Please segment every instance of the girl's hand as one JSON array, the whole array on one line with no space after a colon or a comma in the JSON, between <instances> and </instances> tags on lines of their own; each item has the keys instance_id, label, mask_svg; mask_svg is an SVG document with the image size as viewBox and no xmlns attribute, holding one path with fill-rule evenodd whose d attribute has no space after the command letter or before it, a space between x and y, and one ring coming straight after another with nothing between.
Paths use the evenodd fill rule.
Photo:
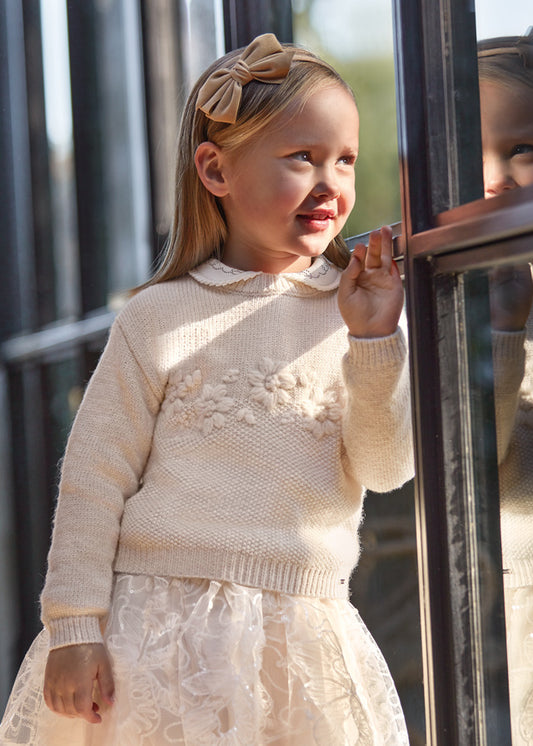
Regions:
<instances>
[{"instance_id":1,"label":"girl's hand","mask_svg":"<svg viewBox=\"0 0 533 746\"><path fill-rule=\"evenodd\" d=\"M370 338L387 336L395 332L402 311L404 295L402 281L397 267L392 257L392 232L390 227L385 226L379 231L374 231L370 234L368 248L363 244L356 244L351 259L341 278L338 294L339 309L351 335L355 337Z\"/></svg>"},{"instance_id":2,"label":"girl's hand","mask_svg":"<svg viewBox=\"0 0 533 746\"><path fill-rule=\"evenodd\" d=\"M519 331L524 329L531 308L533 297L533 282L529 263L521 266L495 268L489 272L489 281L491 324L493 329L499 331Z\"/></svg>"},{"instance_id":3,"label":"girl's hand","mask_svg":"<svg viewBox=\"0 0 533 746\"><path fill-rule=\"evenodd\" d=\"M45 672L44 698L48 707L55 713L73 718L81 718L92 724L101 722L101 717L98 713L99 706L93 699L93 691L97 683L103 703L113 704L114 685L111 667L107 652L103 644L81 644L50 650Z\"/></svg>"}]
</instances>

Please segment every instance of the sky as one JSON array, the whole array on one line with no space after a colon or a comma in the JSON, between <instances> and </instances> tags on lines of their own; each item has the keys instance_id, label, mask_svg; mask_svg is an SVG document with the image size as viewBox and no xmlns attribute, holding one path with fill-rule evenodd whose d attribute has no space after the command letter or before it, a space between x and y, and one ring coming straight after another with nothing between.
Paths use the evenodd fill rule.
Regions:
<instances>
[{"instance_id":1,"label":"sky","mask_svg":"<svg viewBox=\"0 0 533 746\"><path fill-rule=\"evenodd\" d=\"M51 142L58 147L69 147L72 133L70 87L67 32L66 0L41 0L41 15L46 115L48 136Z\"/></svg>"},{"instance_id":2,"label":"sky","mask_svg":"<svg viewBox=\"0 0 533 746\"><path fill-rule=\"evenodd\" d=\"M496 36L516 35L525 34L530 26L533 26L533 0L475 0L477 34L479 39L490 38Z\"/></svg>"},{"instance_id":3,"label":"sky","mask_svg":"<svg viewBox=\"0 0 533 746\"><path fill-rule=\"evenodd\" d=\"M312 15L312 22L326 50L330 50L340 57L350 59L378 54L392 53L392 0L314 0ZM71 135L70 104L65 0L41 0L41 12L43 28L43 46L47 111L47 125L50 140L57 145L68 143ZM477 32L478 38L525 33L528 27L533 25L533 0L475 0ZM293 5L297 11L300 0L293 0Z\"/></svg>"},{"instance_id":4,"label":"sky","mask_svg":"<svg viewBox=\"0 0 533 746\"><path fill-rule=\"evenodd\" d=\"M334 52L337 57L352 59L383 53L390 53L392 49L392 0L316 0L313 4L312 17L313 26L325 48ZM475 0L477 35L479 39L507 35L517 35L525 33L528 27L533 25L533 0ZM293 0L293 5L297 10L300 0Z\"/></svg>"}]
</instances>

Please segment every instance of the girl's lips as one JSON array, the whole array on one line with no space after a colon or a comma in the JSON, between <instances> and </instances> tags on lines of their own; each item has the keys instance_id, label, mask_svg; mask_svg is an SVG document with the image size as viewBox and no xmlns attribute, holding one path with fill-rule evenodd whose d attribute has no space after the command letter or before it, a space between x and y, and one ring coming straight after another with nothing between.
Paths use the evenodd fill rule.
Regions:
<instances>
[{"instance_id":1,"label":"girl's lips","mask_svg":"<svg viewBox=\"0 0 533 746\"><path fill-rule=\"evenodd\" d=\"M331 219L336 217L336 211L332 209L321 209L319 210L315 210L307 213L303 213L299 216L308 219Z\"/></svg>"},{"instance_id":2,"label":"girl's lips","mask_svg":"<svg viewBox=\"0 0 533 746\"><path fill-rule=\"evenodd\" d=\"M331 220L335 218L335 213L328 211L318 211L305 214L300 214L297 216L299 220L303 222L308 229L317 232L325 230L329 228Z\"/></svg>"}]
</instances>

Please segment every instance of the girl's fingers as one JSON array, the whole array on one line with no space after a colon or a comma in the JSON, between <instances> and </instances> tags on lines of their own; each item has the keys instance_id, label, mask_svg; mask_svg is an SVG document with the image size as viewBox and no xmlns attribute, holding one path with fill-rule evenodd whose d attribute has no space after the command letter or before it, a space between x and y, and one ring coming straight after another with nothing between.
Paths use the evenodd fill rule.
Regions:
<instances>
[{"instance_id":1,"label":"girl's fingers","mask_svg":"<svg viewBox=\"0 0 533 746\"><path fill-rule=\"evenodd\" d=\"M92 691L85 689L74 693L72 704L72 714L76 717L80 717L91 723L97 723L101 722L101 716L96 713L93 707Z\"/></svg>"},{"instance_id":2,"label":"girl's fingers","mask_svg":"<svg viewBox=\"0 0 533 746\"><path fill-rule=\"evenodd\" d=\"M49 709L54 712L58 714L64 714L64 710L65 711L62 697L53 690L52 690L47 687L46 686L43 693L45 702Z\"/></svg>"},{"instance_id":3,"label":"girl's fingers","mask_svg":"<svg viewBox=\"0 0 533 746\"><path fill-rule=\"evenodd\" d=\"M74 716L69 705L68 701L65 697L59 696L56 701L56 709L54 710L56 713L65 717L73 718Z\"/></svg>"},{"instance_id":4,"label":"girl's fingers","mask_svg":"<svg viewBox=\"0 0 533 746\"><path fill-rule=\"evenodd\" d=\"M368 248L367 250L365 266L366 269L373 269L378 268L382 265L381 258L381 233L378 231L372 231L369 236Z\"/></svg>"},{"instance_id":5,"label":"girl's fingers","mask_svg":"<svg viewBox=\"0 0 533 746\"><path fill-rule=\"evenodd\" d=\"M72 697L65 696L61 695L57 695L53 700L53 706L51 709L57 714L70 718L73 718L77 715L75 714L72 702Z\"/></svg>"},{"instance_id":6,"label":"girl's fingers","mask_svg":"<svg viewBox=\"0 0 533 746\"><path fill-rule=\"evenodd\" d=\"M49 706L52 711L56 713L61 715L65 715L65 707L62 696L57 695L53 695L49 700Z\"/></svg>"},{"instance_id":7,"label":"girl's fingers","mask_svg":"<svg viewBox=\"0 0 533 746\"><path fill-rule=\"evenodd\" d=\"M353 281L355 281L365 267L366 246L363 244L357 244L353 249L349 264L345 270L345 274Z\"/></svg>"},{"instance_id":8,"label":"girl's fingers","mask_svg":"<svg viewBox=\"0 0 533 746\"><path fill-rule=\"evenodd\" d=\"M112 704L114 700L114 683L112 671L110 663L107 656L100 665L98 675L98 684L100 691L103 700L109 704Z\"/></svg>"},{"instance_id":9,"label":"girl's fingers","mask_svg":"<svg viewBox=\"0 0 533 746\"><path fill-rule=\"evenodd\" d=\"M372 231L370 235L366 257L365 269L374 269L382 267L390 271L392 260L392 229L388 226L383 226L380 231Z\"/></svg>"},{"instance_id":10,"label":"girl's fingers","mask_svg":"<svg viewBox=\"0 0 533 746\"><path fill-rule=\"evenodd\" d=\"M83 687L72 691L61 694L53 691L45 693L45 700L50 710L59 715L70 718L82 718L92 724L100 723L102 719L98 711L98 706L93 702L92 695L92 691Z\"/></svg>"},{"instance_id":11,"label":"girl's fingers","mask_svg":"<svg viewBox=\"0 0 533 746\"><path fill-rule=\"evenodd\" d=\"M103 643L88 644L74 645L52 650L49 654L45 672L44 696L46 704L53 711L66 716L83 718L90 723L99 723L102 719L93 700L94 681L97 681L104 702L111 705L113 701L114 688L111 664Z\"/></svg>"}]
</instances>

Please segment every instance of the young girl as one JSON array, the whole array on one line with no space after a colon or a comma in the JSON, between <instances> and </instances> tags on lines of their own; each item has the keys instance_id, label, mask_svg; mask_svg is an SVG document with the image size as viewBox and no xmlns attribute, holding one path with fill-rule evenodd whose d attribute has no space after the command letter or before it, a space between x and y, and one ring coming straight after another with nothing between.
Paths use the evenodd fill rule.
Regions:
<instances>
[{"instance_id":1,"label":"young girl","mask_svg":"<svg viewBox=\"0 0 533 746\"><path fill-rule=\"evenodd\" d=\"M498 446L500 465L501 524L508 664L513 746L531 744L533 740L533 589L533 319L531 312L532 282L530 265L496 269L491 274L491 306ZM478 56L485 197L493 197L509 190L533 184L533 31L528 36L498 38L480 42Z\"/></svg>"},{"instance_id":2,"label":"young girl","mask_svg":"<svg viewBox=\"0 0 533 746\"><path fill-rule=\"evenodd\" d=\"M339 234L355 202L354 167L358 150L358 114L351 91L332 68L308 52L280 43L270 33L217 61L198 81L186 106L179 145L176 185L176 217L168 250L154 278L119 314L74 424L65 455L47 577L42 597L43 630L22 665L0 731L2 744L23 743L41 746L201 744L397 745L409 743L400 706L385 660L347 598L351 571L357 562L364 487L387 492L409 479L413 471L406 343L398 324L403 302L402 282L391 256L391 230L372 233L368 247L357 245L351 261Z\"/></svg>"}]
</instances>

